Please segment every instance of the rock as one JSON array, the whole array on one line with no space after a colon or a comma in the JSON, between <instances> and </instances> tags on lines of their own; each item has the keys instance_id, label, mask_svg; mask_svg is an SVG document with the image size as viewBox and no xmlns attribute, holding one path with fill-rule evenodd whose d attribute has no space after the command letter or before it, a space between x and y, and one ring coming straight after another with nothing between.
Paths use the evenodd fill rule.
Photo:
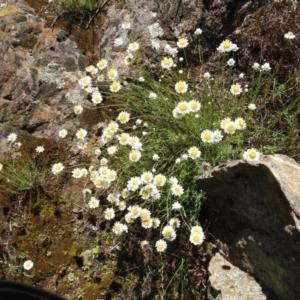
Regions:
<instances>
[{"instance_id":1,"label":"rock","mask_svg":"<svg viewBox=\"0 0 300 300\"><path fill-rule=\"evenodd\" d=\"M45 20L34 14L34 10L22 1L19 1L0 8L0 54L3 58L0 63L0 108L1 114L0 137L6 137L12 130L20 136L26 134L33 134L40 137L57 137L57 131L63 127L74 133L79 123L74 117L73 106L79 102L85 107L93 107L92 103L86 100L86 95L77 84L79 78L83 76L83 72L89 61L81 54L72 38L64 31L57 28L45 28ZM0 142L0 152L6 151L7 144Z\"/></svg>"},{"instance_id":2,"label":"rock","mask_svg":"<svg viewBox=\"0 0 300 300\"><path fill-rule=\"evenodd\" d=\"M249 275L233 265L228 261L218 252L211 258L208 269L210 275L209 278L208 296L208 300L231 300L235 299L242 300L266 300L267 298L263 292L261 286L257 283L255 279Z\"/></svg>"},{"instance_id":3,"label":"rock","mask_svg":"<svg viewBox=\"0 0 300 300\"><path fill-rule=\"evenodd\" d=\"M203 218L211 222L211 236L222 244L221 250L228 255L228 260L234 265L245 271L258 280L264 291L270 291L273 295L271 299L298 299L300 291L298 281L300 274L300 254L299 250L300 240L300 165L293 160L283 155L264 156L257 164L251 164L241 161L233 161L216 168L213 172L211 178L199 179L197 183L199 189L205 191L207 199L203 209Z\"/></svg>"}]
</instances>

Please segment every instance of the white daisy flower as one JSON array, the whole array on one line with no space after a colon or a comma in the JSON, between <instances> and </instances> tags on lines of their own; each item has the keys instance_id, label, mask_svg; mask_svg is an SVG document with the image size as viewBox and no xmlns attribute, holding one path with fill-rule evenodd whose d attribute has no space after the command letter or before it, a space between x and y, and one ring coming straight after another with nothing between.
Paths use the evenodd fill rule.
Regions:
<instances>
[{"instance_id":1,"label":"white daisy flower","mask_svg":"<svg viewBox=\"0 0 300 300\"><path fill-rule=\"evenodd\" d=\"M234 66L235 62L235 60L231 58L227 61L227 65L230 66Z\"/></svg>"},{"instance_id":2,"label":"white daisy flower","mask_svg":"<svg viewBox=\"0 0 300 300\"><path fill-rule=\"evenodd\" d=\"M99 204L100 201L94 197L91 197L90 201L88 202L88 206L91 208L96 208L100 205Z\"/></svg>"},{"instance_id":3,"label":"white daisy flower","mask_svg":"<svg viewBox=\"0 0 300 300\"><path fill-rule=\"evenodd\" d=\"M260 64L256 62L255 62L252 67L255 71L256 70L260 69Z\"/></svg>"},{"instance_id":4,"label":"white daisy flower","mask_svg":"<svg viewBox=\"0 0 300 300\"><path fill-rule=\"evenodd\" d=\"M190 158L195 159L199 158L201 155L201 151L196 147L192 147L188 150L188 154Z\"/></svg>"},{"instance_id":5,"label":"white daisy flower","mask_svg":"<svg viewBox=\"0 0 300 300\"><path fill-rule=\"evenodd\" d=\"M218 51L222 53L226 52L235 51L239 49L236 44L235 44L228 40L224 40L226 41L223 41L217 49Z\"/></svg>"},{"instance_id":6,"label":"white daisy flower","mask_svg":"<svg viewBox=\"0 0 300 300\"><path fill-rule=\"evenodd\" d=\"M57 163L53 165L52 168L52 173L55 175L59 174L64 168L63 164L61 163Z\"/></svg>"},{"instance_id":7,"label":"white daisy flower","mask_svg":"<svg viewBox=\"0 0 300 300\"><path fill-rule=\"evenodd\" d=\"M189 239L191 243L193 243L195 245L201 245L204 241L204 233L203 235L201 234L193 233L190 235L190 239Z\"/></svg>"},{"instance_id":8,"label":"white daisy flower","mask_svg":"<svg viewBox=\"0 0 300 300\"><path fill-rule=\"evenodd\" d=\"M160 187L165 185L166 181L166 177L163 175L161 174L159 174L155 176L153 180L153 182L155 185Z\"/></svg>"},{"instance_id":9,"label":"white daisy flower","mask_svg":"<svg viewBox=\"0 0 300 300\"><path fill-rule=\"evenodd\" d=\"M139 161L141 157L141 152L136 150L132 150L129 154L129 157L130 161L135 162Z\"/></svg>"},{"instance_id":10,"label":"white daisy flower","mask_svg":"<svg viewBox=\"0 0 300 300\"><path fill-rule=\"evenodd\" d=\"M231 86L230 90L233 95L238 95L242 93L242 89L240 84L236 83L238 84L235 84L231 85Z\"/></svg>"},{"instance_id":11,"label":"white daisy flower","mask_svg":"<svg viewBox=\"0 0 300 300\"><path fill-rule=\"evenodd\" d=\"M81 169L79 168L75 168L72 172L72 177L77 179L81 178L83 174L82 173Z\"/></svg>"},{"instance_id":12,"label":"white daisy flower","mask_svg":"<svg viewBox=\"0 0 300 300\"><path fill-rule=\"evenodd\" d=\"M179 219L177 218L171 218L168 223L169 223L169 225L176 229L180 227L181 223Z\"/></svg>"},{"instance_id":13,"label":"white daisy flower","mask_svg":"<svg viewBox=\"0 0 300 300\"><path fill-rule=\"evenodd\" d=\"M185 48L187 47L189 43L188 44L188 39L186 38L180 38L177 43L178 48Z\"/></svg>"},{"instance_id":14,"label":"white daisy flower","mask_svg":"<svg viewBox=\"0 0 300 300\"><path fill-rule=\"evenodd\" d=\"M248 105L248 109L253 110L257 109L256 108L256 105L252 103Z\"/></svg>"},{"instance_id":15,"label":"white daisy flower","mask_svg":"<svg viewBox=\"0 0 300 300\"><path fill-rule=\"evenodd\" d=\"M108 64L107 61L108 60L102 59L100 60L99 60L97 64L96 64L99 69L102 70L106 68Z\"/></svg>"},{"instance_id":16,"label":"white daisy flower","mask_svg":"<svg viewBox=\"0 0 300 300\"><path fill-rule=\"evenodd\" d=\"M130 29L131 27L131 23L129 22L123 22L121 26L122 26L123 29Z\"/></svg>"},{"instance_id":17,"label":"white daisy flower","mask_svg":"<svg viewBox=\"0 0 300 300\"><path fill-rule=\"evenodd\" d=\"M66 129L61 129L63 130L59 130L58 134L60 138L65 138L66 137L68 132L67 131Z\"/></svg>"},{"instance_id":18,"label":"white daisy flower","mask_svg":"<svg viewBox=\"0 0 300 300\"><path fill-rule=\"evenodd\" d=\"M164 226L162 230L162 234L165 239L169 241L172 241L176 239L176 233L173 227L169 225L165 225L167 226Z\"/></svg>"},{"instance_id":19,"label":"white daisy flower","mask_svg":"<svg viewBox=\"0 0 300 300\"><path fill-rule=\"evenodd\" d=\"M114 40L114 46L117 47L121 46L125 43L124 42L122 38L118 38Z\"/></svg>"},{"instance_id":20,"label":"white daisy flower","mask_svg":"<svg viewBox=\"0 0 300 300\"><path fill-rule=\"evenodd\" d=\"M214 133L210 130L205 130L200 134L202 135L200 135L203 142L212 143L214 142Z\"/></svg>"},{"instance_id":21,"label":"white daisy flower","mask_svg":"<svg viewBox=\"0 0 300 300\"><path fill-rule=\"evenodd\" d=\"M162 239L158 240L155 244L156 250L159 252L164 252L166 250L167 246L166 242L163 240Z\"/></svg>"},{"instance_id":22,"label":"white daisy flower","mask_svg":"<svg viewBox=\"0 0 300 300\"><path fill-rule=\"evenodd\" d=\"M196 28L195 32L193 33L196 35L201 35L202 34L202 30L200 28Z\"/></svg>"},{"instance_id":23,"label":"white daisy flower","mask_svg":"<svg viewBox=\"0 0 300 300\"><path fill-rule=\"evenodd\" d=\"M180 203L178 202L174 202L172 205L172 210L175 210L176 211L181 209L182 207Z\"/></svg>"},{"instance_id":24,"label":"white daisy flower","mask_svg":"<svg viewBox=\"0 0 300 300\"><path fill-rule=\"evenodd\" d=\"M110 91L112 92L116 92L120 91L121 87L122 88L121 84L117 81L114 81L110 86Z\"/></svg>"},{"instance_id":25,"label":"white daisy flower","mask_svg":"<svg viewBox=\"0 0 300 300\"><path fill-rule=\"evenodd\" d=\"M157 94L153 92L150 92L149 95L149 99L153 99L152 100L157 98Z\"/></svg>"},{"instance_id":26,"label":"white daisy flower","mask_svg":"<svg viewBox=\"0 0 300 300\"><path fill-rule=\"evenodd\" d=\"M103 100L102 96L100 92L93 92L92 95L92 101L95 105L100 104Z\"/></svg>"},{"instance_id":27,"label":"white daisy flower","mask_svg":"<svg viewBox=\"0 0 300 300\"><path fill-rule=\"evenodd\" d=\"M77 115L81 114L83 110L83 107L80 105L78 105L74 107L74 113Z\"/></svg>"},{"instance_id":28,"label":"white daisy flower","mask_svg":"<svg viewBox=\"0 0 300 300\"><path fill-rule=\"evenodd\" d=\"M254 148L250 148L252 149L249 149L243 153L243 159L247 161L248 162L256 162L260 159L261 155L261 153Z\"/></svg>"},{"instance_id":29,"label":"white daisy flower","mask_svg":"<svg viewBox=\"0 0 300 300\"><path fill-rule=\"evenodd\" d=\"M244 119L242 118L236 118L235 121L234 120L236 126L238 130L242 130L246 128L246 123Z\"/></svg>"},{"instance_id":30,"label":"white daisy flower","mask_svg":"<svg viewBox=\"0 0 300 300\"><path fill-rule=\"evenodd\" d=\"M180 81L175 84L175 89L177 93L186 93L188 89L188 84L184 81Z\"/></svg>"},{"instance_id":31,"label":"white daisy flower","mask_svg":"<svg viewBox=\"0 0 300 300\"><path fill-rule=\"evenodd\" d=\"M37 146L35 150L37 153L41 153L44 152L44 147L42 146Z\"/></svg>"},{"instance_id":32,"label":"white daisy flower","mask_svg":"<svg viewBox=\"0 0 300 300\"><path fill-rule=\"evenodd\" d=\"M23 264L23 268L28 271L29 270L33 267L34 264L32 260L26 260Z\"/></svg>"},{"instance_id":33,"label":"white daisy flower","mask_svg":"<svg viewBox=\"0 0 300 300\"><path fill-rule=\"evenodd\" d=\"M115 212L113 208L106 208L106 210L104 212L104 217L106 220L110 220L114 218L115 216Z\"/></svg>"},{"instance_id":34,"label":"white daisy flower","mask_svg":"<svg viewBox=\"0 0 300 300\"><path fill-rule=\"evenodd\" d=\"M293 32L290 31L284 34L284 38L289 39L294 39L296 37Z\"/></svg>"},{"instance_id":35,"label":"white daisy flower","mask_svg":"<svg viewBox=\"0 0 300 300\"><path fill-rule=\"evenodd\" d=\"M172 184L171 191L173 195L178 197L182 195L184 191L183 187L182 186L178 184L174 184L173 186Z\"/></svg>"},{"instance_id":36,"label":"white daisy flower","mask_svg":"<svg viewBox=\"0 0 300 300\"><path fill-rule=\"evenodd\" d=\"M131 43L127 46L129 47L126 49L130 52L134 52L138 50L139 48L139 43L135 42Z\"/></svg>"},{"instance_id":37,"label":"white daisy flower","mask_svg":"<svg viewBox=\"0 0 300 300\"><path fill-rule=\"evenodd\" d=\"M188 102L189 106L189 110L192 112L197 112L201 109L201 105L199 101L193 100L192 100Z\"/></svg>"},{"instance_id":38,"label":"white daisy flower","mask_svg":"<svg viewBox=\"0 0 300 300\"><path fill-rule=\"evenodd\" d=\"M130 118L130 114L127 112L124 111L120 112L117 118L118 121L122 124L124 124L128 122Z\"/></svg>"},{"instance_id":39,"label":"white daisy flower","mask_svg":"<svg viewBox=\"0 0 300 300\"><path fill-rule=\"evenodd\" d=\"M205 72L203 76L203 78L208 79L211 77L210 73L209 72Z\"/></svg>"},{"instance_id":40,"label":"white daisy flower","mask_svg":"<svg viewBox=\"0 0 300 300\"><path fill-rule=\"evenodd\" d=\"M162 69L163 68L168 70L171 69L174 64L174 62L172 58L169 58L165 57L161 62Z\"/></svg>"},{"instance_id":41,"label":"white daisy flower","mask_svg":"<svg viewBox=\"0 0 300 300\"><path fill-rule=\"evenodd\" d=\"M83 140L84 140L87 134L87 131L85 129L81 128L82 129L77 130L76 135L77 138Z\"/></svg>"},{"instance_id":42,"label":"white daisy flower","mask_svg":"<svg viewBox=\"0 0 300 300\"><path fill-rule=\"evenodd\" d=\"M271 69L270 64L269 63L265 63L261 66L261 70L264 71L270 71Z\"/></svg>"},{"instance_id":43,"label":"white daisy flower","mask_svg":"<svg viewBox=\"0 0 300 300\"><path fill-rule=\"evenodd\" d=\"M17 138L17 134L13 133L10 133L7 138L9 142L13 143L14 142L15 142Z\"/></svg>"}]
</instances>

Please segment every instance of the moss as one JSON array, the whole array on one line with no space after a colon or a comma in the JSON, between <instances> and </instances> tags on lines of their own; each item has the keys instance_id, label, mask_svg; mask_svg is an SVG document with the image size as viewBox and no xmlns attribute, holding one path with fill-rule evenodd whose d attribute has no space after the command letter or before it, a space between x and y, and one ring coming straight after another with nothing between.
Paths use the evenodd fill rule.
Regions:
<instances>
[{"instance_id":1,"label":"moss","mask_svg":"<svg viewBox=\"0 0 300 300\"><path fill-rule=\"evenodd\" d=\"M74 58L72 57L68 57L65 59L64 66L67 72L73 72L77 71L78 67L76 62Z\"/></svg>"},{"instance_id":2,"label":"moss","mask_svg":"<svg viewBox=\"0 0 300 300\"><path fill-rule=\"evenodd\" d=\"M38 34L42 33L42 29L38 26L33 29L33 33L36 35L40 35Z\"/></svg>"},{"instance_id":3,"label":"moss","mask_svg":"<svg viewBox=\"0 0 300 300\"><path fill-rule=\"evenodd\" d=\"M19 11L19 8L16 6L12 5L8 5L4 7L5 8L0 9L0 17L2 17L8 14Z\"/></svg>"},{"instance_id":4,"label":"moss","mask_svg":"<svg viewBox=\"0 0 300 300\"><path fill-rule=\"evenodd\" d=\"M17 14L19 15L15 16L14 20L18 23L25 22L27 21L27 16L24 14Z\"/></svg>"},{"instance_id":5,"label":"moss","mask_svg":"<svg viewBox=\"0 0 300 300\"><path fill-rule=\"evenodd\" d=\"M13 125L12 125L10 121L3 123L2 128L2 132L4 136L5 136L11 133L12 132L16 133L18 136L19 130L19 129Z\"/></svg>"},{"instance_id":6,"label":"moss","mask_svg":"<svg viewBox=\"0 0 300 300\"><path fill-rule=\"evenodd\" d=\"M97 124L103 120L103 118L101 118L101 114L98 109L94 108L88 108L83 110L82 114L79 115L79 120L83 126L87 126L85 127L90 128L93 126Z\"/></svg>"},{"instance_id":7,"label":"moss","mask_svg":"<svg viewBox=\"0 0 300 300\"><path fill-rule=\"evenodd\" d=\"M8 112L7 107L4 107L0 112L0 122L3 122L4 121L6 116Z\"/></svg>"},{"instance_id":8,"label":"moss","mask_svg":"<svg viewBox=\"0 0 300 300\"><path fill-rule=\"evenodd\" d=\"M68 255L73 258L77 257L83 250L83 249L82 245L75 241L73 241L68 251Z\"/></svg>"},{"instance_id":9,"label":"moss","mask_svg":"<svg viewBox=\"0 0 300 300\"><path fill-rule=\"evenodd\" d=\"M5 31L6 25L3 19L4 18L0 18L0 30Z\"/></svg>"},{"instance_id":10,"label":"moss","mask_svg":"<svg viewBox=\"0 0 300 300\"><path fill-rule=\"evenodd\" d=\"M80 56L78 60L78 64L80 71L85 71L86 68L89 64L89 62L86 56Z\"/></svg>"},{"instance_id":11,"label":"moss","mask_svg":"<svg viewBox=\"0 0 300 300\"><path fill-rule=\"evenodd\" d=\"M25 48L29 49L33 49L36 44L37 40L37 37L33 34L29 34L31 35L27 35L21 42L20 45Z\"/></svg>"}]
</instances>

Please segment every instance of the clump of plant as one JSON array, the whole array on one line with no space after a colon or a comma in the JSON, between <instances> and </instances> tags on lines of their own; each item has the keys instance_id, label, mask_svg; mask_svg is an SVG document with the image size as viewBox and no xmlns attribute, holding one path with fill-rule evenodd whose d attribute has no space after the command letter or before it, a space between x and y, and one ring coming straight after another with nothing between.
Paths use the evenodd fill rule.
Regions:
<instances>
[{"instance_id":1,"label":"clump of plant","mask_svg":"<svg viewBox=\"0 0 300 300\"><path fill-rule=\"evenodd\" d=\"M175 240L178 233L189 231L191 244L200 245L204 242L204 233L199 222L199 214L205 191L198 191L195 182L200 177L204 178L210 176L212 167L231 159L242 158L251 163L257 162L273 137L272 126L276 123L273 118L262 121L260 113L270 104L281 100L281 93L271 72L272 68L269 63L253 63L253 78L249 78L235 69L236 63L234 57L239 47L228 39L224 40L217 49L220 56L218 74L212 74L207 70L198 75L197 81L191 76L186 51L190 42L187 37L180 37L176 43L177 47L165 46L164 53L151 72L143 67L143 55L137 42L130 43L124 56L124 65L132 68L132 76L128 78L120 78L117 69L109 68L109 62L104 59L99 60L96 66L89 66L86 70L90 75L80 79L79 84L89 95L96 109L102 110L103 106L114 109L115 115L106 116L106 124L102 131L99 148L93 149L100 163L84 168L74 168L72 174L73 178L88 180L87 188L83 189L83 197L89 209L98 209L100 202L97 195L106 195L106 202L101 205L106 220L115 220L111 230L119 236L138 226L154 233L154 241L141 240L141 247L146 250L154 246L158 252L164 252L170 243ZM88 140L90 133L84 128L79 128L76 134L78 148L91 150ZM157 24L149 28L152 37L161 36L162 29ZM51 169L56 176L64 169L63 163L59 162ZM108 92L98 88L98 82L105 80L109 81ZM80 115L84 109L80 104L74 107L75 113ZM152 39L150 43L154 49L159 48L159 41ZM278 116L286 115L291 108L287 106ZM294 33L289 33L284 37L291 39ZM131 24L121 25L126 30ZM200 36L201 30L197 29L195 34ZM299 103L299 94L294 100Z\"/></svg>"},{"instance_id":2,"label":"clump of plant","mask_svg":"<svg viewBox=\"0 0 300 300\"><path fill-rule=\"evenodd\" d=\"M59 0L59 3L63 9L65 9L70 12L73 13L79 10L82 11L91 12L97 9L100 5L104 3L104 0Z\"/></svg>"}]
</instances>

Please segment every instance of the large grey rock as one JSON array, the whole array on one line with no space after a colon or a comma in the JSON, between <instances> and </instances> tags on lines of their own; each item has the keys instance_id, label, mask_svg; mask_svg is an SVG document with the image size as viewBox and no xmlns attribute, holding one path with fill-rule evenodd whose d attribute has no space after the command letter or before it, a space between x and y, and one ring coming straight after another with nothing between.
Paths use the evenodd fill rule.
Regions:
<instances>
[{"instance_id":1,"label":"large grey rock","mask_svg":"<svg viewBox=\"0 0 300 300\"><path fill-rule=\"evenodd\" d=\"M197 182L199 188L206 192L206 200L203 211L203 217L211 222L210 230L212 235L221 245L221 250L225 253L232 264L247 272L258 280L263 288L270 291L274 294L271 299L299 299L300 289L298 282L300 274L300 254L299 250L300 242L300 166L294 160L282 155L265 156L256 164L251 164L241 161L230 162L215 169L211 178L201 179Z\"/></svg>"},{"instance_id":2,"label":"large grey rock","mask_svg":"<svg viewBox=\"0 0 300 300\"><path fill-rule=\"evenodd\" d=\"M232 300L236 299L241 300L266 300L267 296L263 293L262 288L255 279L245 272L240 269L236 267L227 260L218 252L211 258L208 269L210 275L209 280L208 296L208 300Z\"/></svg>"}]
</instances>

